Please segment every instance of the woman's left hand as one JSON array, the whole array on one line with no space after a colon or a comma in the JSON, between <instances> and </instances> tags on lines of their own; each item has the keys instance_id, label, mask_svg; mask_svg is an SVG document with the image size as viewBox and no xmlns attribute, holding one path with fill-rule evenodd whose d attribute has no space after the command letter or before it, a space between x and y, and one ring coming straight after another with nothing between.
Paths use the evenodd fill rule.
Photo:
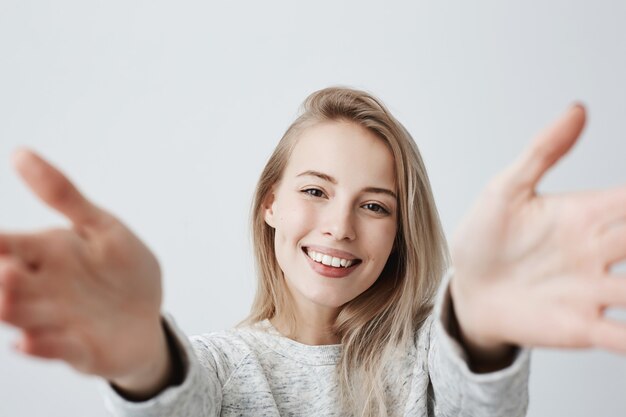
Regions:
<instances>
[{"instance_id":1,"label":"woman's left hand","mask_svg":"<svg viewBox=\"0 0 626 417\"><path fill-rule=\"evenodd\" d=\"M567 348L598 348L626 354L626 324L606 317L604 313L607 308L626 307L626 282L620 274L611 272L612 265L626 258L626 187L561 194L540 195L535 191L540 179L575 143L584 125L585 109L576 104L551 126L543 131L520 158L490 182L458 229L451 246L455 274L451 283L451 294L463 341L475 352L502 352L504 347L512 345Z\"/></svg>"}]
</instances>

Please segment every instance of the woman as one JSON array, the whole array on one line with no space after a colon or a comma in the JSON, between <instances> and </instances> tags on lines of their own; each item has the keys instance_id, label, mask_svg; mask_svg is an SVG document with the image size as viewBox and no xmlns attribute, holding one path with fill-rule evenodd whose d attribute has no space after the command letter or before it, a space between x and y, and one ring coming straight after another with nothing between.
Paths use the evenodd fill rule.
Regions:
<instances>
[{"instance_id":1,"label":"woman","mask_svg":"<svg viewBox=\"0 0 626 417\"><path fill-rule=\"evenodd\" d=\"M610 265L621 260L626 252L623 226L625 190L615 190L542 197L533 191L543 174L573 145L584 124L584 108L576 105L536 140L524 155L490 183L457 233L452 248L452 268L439 285L447 263L446 247L423 163L409 134L375 98L363 91L334 87L316 92L306 100L303 113L289 128L262 172L253 207L253 231L260 284L250 317L238 329L186 339L168 315L161 319L160 267L151 252L119 221L84 198L63 175L28 150L16 153L16 168L39 197L72 220L73 229L0 236L0 319L24 331L17 349L31 355L64 360L80 371L101 376L112 384L105 394L111 408L119 415L368 415L445 416L458 415L524 415L527 403L528 350L521 346L596 347L626 352L626 331L603 316L604 308L626 302L626 285L610 276ZM437 287L441 289L431 313Z\"/></svg>"}]
</instances>

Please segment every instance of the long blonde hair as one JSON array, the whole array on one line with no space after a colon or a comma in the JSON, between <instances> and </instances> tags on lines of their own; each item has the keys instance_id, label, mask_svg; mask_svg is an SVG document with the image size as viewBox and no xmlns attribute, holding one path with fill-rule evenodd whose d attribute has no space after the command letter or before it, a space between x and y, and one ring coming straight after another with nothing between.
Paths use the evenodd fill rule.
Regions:
<instances>
[{"instance_id":1,"label":"long blonde hair","mask_svg":"<svg viewBox=\"0 0 626 417\"><path fill-rule=\"evenodd\" d=\"M258 288L250 313L244 323L254 323L280 315L295 324L295 316L290 304L290 295L274 251L274 229L265 223L263 215L264 204L274 185L279 182L297 139L305 129L322 122L333 121L348 121L367 128L387 144L394 158L398 200L397 232L392 251L380 276L371 287L342 307L333 329L341 341L342 351L337 370L343 408L360 416L387 416L384 385L383 365L400 351L407 348L415 334L431 311L435 293L448 262L448 251L426 171L416 144L404 126L393 117L383 104L369 93L349 88L331 87L314 92L303 103L300 116L288 128L269 159L260 177L254 196L251 217L253 243L258 276Z\"/></svg>"}]
</instances>

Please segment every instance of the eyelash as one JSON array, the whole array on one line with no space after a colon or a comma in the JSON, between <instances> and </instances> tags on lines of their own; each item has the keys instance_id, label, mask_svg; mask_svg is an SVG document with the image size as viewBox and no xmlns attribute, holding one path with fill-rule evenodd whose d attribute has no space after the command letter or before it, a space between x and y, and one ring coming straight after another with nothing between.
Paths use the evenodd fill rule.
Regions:
<instances>
[{"instance_id":1,"label":"eyelash","mask_svg":"<svg viewBox=\"0 0 626 417\"><path fill-rule=\"evenodd\" d=\"M378 208L375 210L369 210L372 211L378 214L383 214L388 215L389 213L389 211L380 205L376 203L367 203L363 206L374 206Z\"/></svg>"},{"instance_id":2,"label":"eyelash","mask_svg":"<svg viewBox=\"0 0 626 417\"><path fill-rule=\"evenodd\" d=\"M323 191L320 190L316 188L308 188L303 190L302 191L302 192L309 195L313 197L321 197L321 195L316 195L310 192L317 192L323 194L324 194Z\"/></svg>"},{"instance_id":3,"label":"eyelash","mask_svg":"<svg viewBox=\"0 0 626 417\"><path fill-rule=\"evenodd\" d=\"M323 191L320 190L316 188L308 188L301 191L301 192L312 197L319 198L320 198L324 195ZM368 210L373 212L377 214L383 214L387 215L390 214L388 210L379 204L375 203L367 203L362 206L375 206L376 208L375 210L369 209ZM317 193L321 193L322 195L316 195Z\"/></svg>"}]
</instances>

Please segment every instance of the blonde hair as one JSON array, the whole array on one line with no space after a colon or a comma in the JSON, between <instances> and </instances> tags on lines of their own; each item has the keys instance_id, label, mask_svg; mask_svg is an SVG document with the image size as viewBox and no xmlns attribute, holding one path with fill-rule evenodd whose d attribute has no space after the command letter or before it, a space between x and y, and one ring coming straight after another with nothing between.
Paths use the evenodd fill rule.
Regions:
<instances>
[{"instance_id":1,"label":"blonde hair","mask_svg":"<svg viewBox=\"0 0 626 417\"><path fill-rule=\"evenodd\" d=\"M250 313L244 323L255 323L279 315L292 323L292 330L296 326L294 313L291 308L290 295L274 251L274 229L265 223L263 213L264 205L274 186L280 180L292 150L302 132L315 124L331 121L348 121L364 127L378 136L390 149L394 158L398 200L397 232L392 250L382 273L372 286L342 307L333 329L341 341L342 351L337 370L343 409L362 416L386 416L384 365L400 352L405 352L415 334L431 311L435 293L448 262L448 251L426 171L416 144L404 126L394 118L381 102L367 92L341 87L331 87L314 92L303 103L300 115L286 131L267 163L260 177L254 196L251 217L253 243L258 276L258 288Z\"/></svg>"}]
</instances>

